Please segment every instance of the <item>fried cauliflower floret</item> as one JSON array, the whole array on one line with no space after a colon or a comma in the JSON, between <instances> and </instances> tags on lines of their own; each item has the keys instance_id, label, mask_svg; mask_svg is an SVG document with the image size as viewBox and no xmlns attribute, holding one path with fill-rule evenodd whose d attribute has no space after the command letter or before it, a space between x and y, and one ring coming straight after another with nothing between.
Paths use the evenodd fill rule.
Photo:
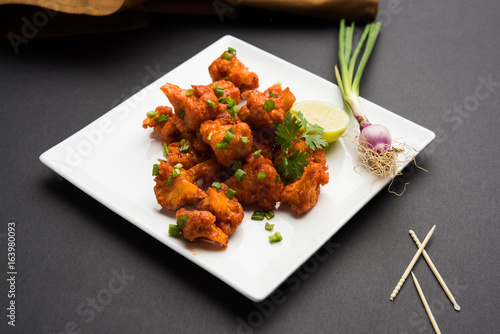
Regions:
<instances>
[{"instance_id":1,"label":"fried cauliflower floret","mask_svg":"<svg viewBox=\"0 0 500 334\"><path fill-rule=\"evenodd\" d=\"M218 163L214 154L211 158L192 167L187 171L189 177L192 182L196 182L198 180L203 177L203 185L205 186L209 185L215 181L220 181L221 171L223 166ZM227 173L226 171L222 173Z\"/></svg>"},{"instance_id":2,"label":"fried cauliflower floret","mask_svg":"<svg viewBox=\"0 0 500 334\"><path fill-rule=\"evenodd\" d=\"M280 85L274 85L263 93L256 90L249 91L242 94L242 98L247 100L247 104L241 107L238 113L238 117L243 121L248 123L253 128L260 129L264 128L273 129L275 128L274 124L277 123L282 124L286 113L288 112L295 101L295 97L289 90L289 88L282 90ZM265 101L273 101L274 105L267 106Z\"/></svg>"},{"instance_id":3,"label":"fried cauliflower floret","mask_svg":"<svg viewBox=\"0 0 500 334\"><path fill-rule=\"evenodd\" d=\"M240 90L235 85L233 82L225 80L218 80L220 81L215 81L211 86L214 92L217 96L218 98L225 97L229 97L233 99L237 103L241 102ZM217 94L217 89L223 88L223 95Z\"/></svg>"},{"instance_id":4,"label":"fried cauliflower floret","mask_svg":"<svg viewBox=\"0 0 500 334\"><path fill-rule=\"evenodd\" d=\"M234 196L230 200L226 195L228 188L225 184L222 184L220 189L216 189L211 187L206 190L207 197L200 201L198 205L199 209L208 211L214 214L216 218L216 224L223 232L229 236L234 232L241 223L244 217L243 207Z\"/></svg>"},{"instance_id":5,"label":"fried cauliflower floret","mask_svg":"<svg viewBox=\"0 0 500 334\"><path fill-rule=\"evenodd\" d=\"M168 150L168 156L166 156L167 163L173 166L177 165L178 163L182 164L184 169L189 169L194 166L206 160L192 145L189 140L183 140L185 141L171 143L167 148Z\"/></svg>"},{"instance_id":6,"label":"fried cauliflower floret","mask_svg":"<svg viewBox=\"0 0 500 334\"><path fill-rule=\"evenodd\" d=\"M263 94L266 96L273 97L276 102L279 106L281 108L286 112L290 111L293 105L296 100L295 96L290 91L288 87L283 90L281 84L275 84L264 91Z\"/></svg>"},{"instance_id":7,"label":"fried cauliflower floret","mask_svg":"<svg viewBox=\"0 0 500 334\"><path fill-rule=\"evenodd\" d=\"M230 166L238 160L242 160L246 155L252 151L252 144L253 140L251 130L248 124L241 122L232 125L231 120L225 119L217 119L212 121L206 121L201 125L200 130L204 142L210 145L215 153L216 158L219 163L225 166ZM227 143L227 148L218 148L217 144L222 143L227 131L232 131L229 129L232 129L233 138Z\"/></svg>"},{"instance_id":8,"label":"fried cauliflower floret","mask_svg":"<svg viewBox=\"0 0 500 334\"><path fill-rule=\"evenodd\" d=\"M199 188L198 185L191 182L186 170L180 169L181 174L175 177L173 175L174 167L165 162L161 162L159 166L159 170L158 174L155 178L156 185L154 187L155 195L159 204L164 208L170 210L176 210L186 204L191 204L196 202L207 196L204 191ZM172 177L172 185L168 185L168 181L169 177Z\"/></svg>"},{"instance_id":9,"label":"fried cauliflower floret","mask_svg":"<svg viewBox=\"0 0 500 334\"><path fill-rule=\"evenodd\" d=\"M224 52L220 57L213 61L213 63L209 67L209 73L213 81L228 80L232 82L242 92L249 90L255 89L259 87L259 78L254 72L250 72L248 68L235 56L228 60L223 58Z\"/></svg>"},{"instance_id":10,"label":"fried cauliflower floret","mask_svg":"<svg viewBox=\"0 0 500 334\"><path fill-rule=\"evenodd\" d=\"M271 210L275 208L276 203L280 200L280 196L283 190L283 185L277 182L277 172L273 165L272 161L262 156L255 158L253 153L247 156L246 163L241 169L247 174L239 181L233 176L225 182L228 187L236 191L236 197L241 204L256 204L262 210ZM264 179L258 179L258 173L265 173Z\"/></svg>"},{"instance_id":11,"label":"fried cauliflower floret","mask_svg":"<svg viewBox=\"0 0 500 334\"><path fill-rule=\"evenodd\" d=\"M197 210L191 211L182 208L175 213L177 219L187 214L188 219L183 221L182 226L179 231L186 239L192 242L202 238L208 239L219 243L225 247L227 247L228 237L220 228L215 225L216 217L211 213L207 211L201 211Z\"/></svg>"},{"instance_id":12,"label":"fried cauliflower floret","mask_svg":"<svg viewBox=\"0 0 500 334\"><path fill-rule=\"evenodd\" d=\"M217 97L210 86L192 86L193 92L192 96L187 96L187 90L181 88L173 84L168 83L160 88L165 94L174 108L175 112L173 119L173 121L177 129L182 133L193 131L197 131L202 123L207 120L212 119L217 112L218 106ZM216 105L212 107L207 104L208 99Z\"/></svg>"},{"instance_id":13,"label":"fried cauliflower floret","mask_svg":"<svg viewBox=\"0 0 500 334\"><path fill-rule=\"evenodd\" d=\"M252 131L253 141L252 151L256 151L260 150L262 155L267 158L272 160L275 147L274 143L274 139L275 135L273 131L264 127L263 129L254 130Z\"/></svg>"},{"instance_id":14,"label":"fried cauliflower floret","mask_svg":"<svg viewBox=\"0 0 500 334\"><path fill-rule=\"evenodd\" d=\"M163 143L169 144L177 140L179 136L179 133L172 120L173 112L172 108L165 106L158 106L154 111L158 113L151 117L147 117L143 122L142 126L146 129L146 128L153 127L160 136ZM158 123L158 117L162 116L160 119L168 118Z\"/></svg>"},{"instance_id":15,"label":"fried cauliflower floret","mask_svg":"<svg viewBox=\"0 0 500 334\"><path fill-rule=\"evenodd\" d=\"M281 196L282 202L288 203L294 213L299 214L307 213L317 204L320 193L320 186L327 184L329 180L329 176L326 167L318 163L310 163L305 169L304 173L300 179L286 186Z\"/></svg>"}]
</instances>

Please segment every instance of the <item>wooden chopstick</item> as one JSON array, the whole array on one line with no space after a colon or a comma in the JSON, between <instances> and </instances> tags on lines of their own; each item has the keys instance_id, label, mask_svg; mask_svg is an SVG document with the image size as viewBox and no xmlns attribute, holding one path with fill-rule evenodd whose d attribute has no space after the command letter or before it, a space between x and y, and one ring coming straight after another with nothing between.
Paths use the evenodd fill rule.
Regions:
<instances>
[{"instance_id":1,"label":"wooden chopstick","mask_svg":"<svg viewBox=\"0 0 500 334\"><path fill-rule=\"evenodd\" d=\"M460 311L460 307L457 303L454 297L449 289L435 266L430 258L428 254L424 249L422 253L422 254L424 258L427 262L430 268L434 274L452 303L453 304L456 311ZM409 233L417 246L418 247L420 248L420 242L418 238L413 230L410 230Z\"/></svg>"},{"instance_id":2,"label":"wooden chopstick","mask_svg":"<svg viewBox=\"0 0 500 334\"><path fill-rule=\"evenodd\" d=\"M425 247L433 233L436 226L435 224L430 231L429 231L424 240L421 244L410 263L403 274L397 285L393 291L390 297L390 300L393 301L396 296L401 288L406 279L410 273L414 265L423 251Z\"/></svg>"},{"instance_id":3,"label":"wooden chopstick","mask_svg":"<svg viewBox=\"0 0 500 334\"><path fill-rule=\"evenodd\" d=\"M425 297L421 288L413 272L411 272L415 286L421 299L425 309L429 317L431 323L436 333L437 334L441 334L441 332L434 317Z\"/></svg>"}]
</instances>

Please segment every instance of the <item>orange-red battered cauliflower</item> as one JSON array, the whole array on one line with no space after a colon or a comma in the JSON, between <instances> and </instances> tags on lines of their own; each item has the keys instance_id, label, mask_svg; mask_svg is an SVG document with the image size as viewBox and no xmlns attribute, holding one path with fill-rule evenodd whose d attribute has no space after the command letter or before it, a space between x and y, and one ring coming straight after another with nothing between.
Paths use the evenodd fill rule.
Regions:
<instances>
[{"instance_id":1,"label":"orange-red battered cauliflower","mask_svg":"<svg viewBox=\"0 0 500 334\"><path fill-rule=\"evenodd\" d=\"M255 203L262 210L270 210L274 209L276 204L280 199L281 194L283 190L283 185L277 182L277 172L273 165L272 161L262 156L255 158L253 152L246 158L246 163L241 169L247 174L239 181L233 176L225 182L228 187L236 191L236 196L239 202L243 204L251 204ZM266 173L263 179L258 178L259 173Z\"/></svg>"},{"instance_id":2,"label":"orange-red battered cauliflower","mask_svg":"<svg viewBox=\"0 0 500 334\"><path fill-rule=\"evenodd\" d=\"M218 163L214 154L211 158L192 167L186 172L190 178L192 182L195 182L203 176L203 185L205 186L209 185L215 181L219 181L224 174L228 173L223 171L222 172L223 166Z\"/></svg>"},{"instance_id":3,"label":"orange-red battered cauliflower","mask_svg":"<svg viewBox=\"0 0 500 334\"><path fill-rule=\"evenodd\" d=\"M177 140L179 136L179 133L172 120L173 112L172 108L165 106L158 106L154 111L158 114L145 118L142 125L145 129L150 127L154 127L155 131L159 134L163 143L169 144ZM158 117L165 120L158 122Z\"/></svg>"},{"instance_id":4,"label":"orange-red battered cauliflower","mask_svg":"<svg viewBox=\"0 0 500 334\"><path fill-rule=\"evenodd\" d=\"M182 208L175 213L177 219L185 215L188 216L187 220L183 221L182 226L179 230L180 234L190 241L194 241L200 238L205 238L219 243L225 247L227 247L228 237L220 228L215 225L216 217L211 213L207 211L201 211L197 210L191 211Z\"/></svg>"},{"instance_id":5,"label":"orange-red battered cauliflower","mask_svg":"<svg viewBox=\"0 0 500 334\"><path fill-rule=\"evenodd\" d=\"M168 156L166 156L166 160L171 166L175 166L180 162L186 170L206 160L192 145L189 140L185 140L182 145L181 142L175 142L168 145Z\"/></svg>"},{"instance_id":6,"label":"orange-red battered cauliflower","mask_svg":"<svg viewBox=\"0 0 500 334\"><path fill-rule=\"evenodd\" d=\"M171 83L170 82L160 88L165 94L174 108L175 114L173 118L173 121L177 129L182 133L192 131L197 131L202 123L207 120L212 119L217 113L218 104L217 98L210 85L206 86L192 86L193 92L191 96L188 96L187 90L181 88ZM215 105L213 108L207 104L208 100L212 101ZM221 107L226 108L222 104Z\"/></svg>"},{"instance_id":7,"label":"orange-red battered cauliflower","mask_svg":"<svg viewBox=\"0 0 500 334\"><path fill-rule=\"evenodd\" d=\"M304 173L300 179L286 186L281 196L282 202L288 203L294 213L299 214L306 213L312 209L317 204L320 193L320 186L327 184L329 180L329 176L326 167L318 163L310 163L305 169Z\"/></svg>"},{"instance_id":8,"label":"orange-red battered cauliflower","mask_svg":"<svg viewBox=\"0 0 500 334\"><path fill-rule=\"evenodd\" d=\"M238 113L238 117L243 121L248 123L253 128L259 129L264 128L273 129L275 128L274 124L277 123L282 124L285 115L290 109L295 101L295 97L289 90L289 88L282 90L280 85L274 85L263 93L256 90L249 91L242 94L242 98L247 100L246 105L242 106ZM270 101L274 102L274 107L271 103L266 109L266 101ZM272 96L269 92L273 92Z\"/></svg>"},{"instance_id":9,"label":"orange-red battered cauliflower","mask_svg":"<svg viewBox=\"0 0 500 334\"><path fill-rule=\"evenodd\" d=\"M155 179L156 184L154 188L155 195L159 204L164 208L170 210L176 210L186 204L191 204L207 196L204 191L199 188L198 185L191 182L186 170L180 169L181 174L175 177L173 175L174 167L165 162L160 162L158 174ZM168 185L168 180L171 176L172 185Z\"/></svg>"},{"instance_id":10,"label":"orange-red battered cauliflower","mask_svg":"<svg viewBox=\"0 0 500 334\"><path fill-rule=\"evenodd\" d=\"M223 58L225 52L211 64L208 69L211 77L213 81L228 80L235 84L241 92L258 88L259 86L259 79L256 73L250 72L246 66L238 60L238 59L235 55L229 60Z\"/></svg>"},{"instance_id":11,"label":"orange-red battered cauliflower","mask_svg":"<svg viewBox=\"0 0 500 334\"><path fill-rule=\"evenodd\" d=\"M200 128L203 141L211 146L215 153L218 162L225 166L230 166L238 160L242 160L247 154L251 152L253 139L251 130L248 124L241 122L233 125L229 119L218 119L211 121L207 121L202 124ZM234 137L227 144L227 148L223 148L221 149L217 147L218 143L222 143L226 133L232 127Z\"/></svg>"},{"instance_id":12,"label":"orange-red battered cauliflower","mask_svg":"<svg viewBox=\"0 0 500 334\"><path fill-rule=\"evenodd\" d=\"M216 189L211 187L206 190L207 197L200 201L197 208L204 210L209 211L216 216L216 225L224 231L228 236L233 233L243 220L244 216L243 208L236 198L235 196L230 199L225 195L228 188L225 184L222 184L220 189Z\"/></svg>"}]
</instances>

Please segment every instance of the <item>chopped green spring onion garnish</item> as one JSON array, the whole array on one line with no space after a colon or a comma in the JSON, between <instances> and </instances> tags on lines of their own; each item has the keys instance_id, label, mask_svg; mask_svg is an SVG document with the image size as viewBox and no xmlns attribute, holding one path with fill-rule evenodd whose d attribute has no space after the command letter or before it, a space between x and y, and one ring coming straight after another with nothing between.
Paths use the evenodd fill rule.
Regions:
<instances>
[{"instance_id":1,"label":"chopped green spring onion garnish","mask_svg":"<svg viewBox=\"0 0 500 334\"><path fill-rule=\"evenodd\" d=\"M230 188L228 188L228 190L226 192L226 197L230 199L234 198L233 197L236 193L236 191Z\"/></svg>"},{"instance_id":2,"label":"chopped green spring onion garnish","mask_svg":"<svg viewBox=\"0 0 500 334\"><path fill-rule=\"evenodd\" d=\"M270 224L267 222L266 221L265 228L266 230L270 231L274 228L274 224Z\"/></svg>"},{"instance_id":3,"label":"chopped green spring onion garnish","mask_svg":"<svg viewBox=\"0 0 500 334\"><path fill-rule=\"evenodd\" d=\"M218 150L227 149L228 145L228 143L226 142L220 142L215 144L215 149Z\"/></svg>"},{"instance_id":4,"label":"chopped green spring onion garnish","mask_svg":"<svg viewBox=\"0 0 500 334\"><path fill-rule=\"evenodd\" d=\"M172 174L173 178L177 177L177 176L181 175L181 170L179 169L175 169L174 167Z\"/></svg>"},{"instance_id":5,"label":"chopped green spring onion garnish","mask_svg":"<svg viewBox=\"0 0 500 334\"><path fill-rule=\"evenodd\" d=\"M260 149L254 152L254 158L260 158L261 156L261 149Z\"/></svg>"},{"instance_id":6,"label":"chopped green spring onion garnish","mask_svg":"<svg viewBox=\"0 0 500 334\"><path fill-rule=\"evenodd\" d=\"M190 147L190 145L183 145L181 146L179 151L182 153L187 153L189 151Z\"/></svg>"},{"instance_id":7,"label":"chopped green spring onion garnish","mask_svg":"<svg viewBox=\"0 0 500 334\"><path fill-rule=\"evenodd\" d=\"M183 164L181 163L179 163L175 165L174 168L175 169L179 169L183 167Z\"/></svg>"},{"instance_id":8,"label":"chopped green spring onion garnish","mask_svg":"<svg viewBox=\"0 0 500 334\"><path fill-rule=\"evenodd\" d=\"M224 87L218 87L216 90L216 95L220 96L224 94Z\"/></svg>"},{"instance_id":9,"label":"chopped green spring onion garnish","mask_svg":"<svg viewBox=\"0 0 500 334\"><path fill-rule=\"evenodd\" d=\"M230 47L229 46L228 51L226 51L222 54L221 58L227 60L231 60L236 54L236 50Z\"/></svg>"},{"instance_id":10,"label":"chopped green spring onion garnish","mask_svg":"<svg viewBox=\"0 0 500 334\"><path fill-rule=\"evenodd\" d=\"M162 159L157 159L157 161L161 163L162 162L168 162L166 160Z\"/></svg>"},{"instance_id":11,"label":"chopped green spring onion garnish","mask_svg":"<svg viewBox=\"0 0 500 334\"><path fill-rule=\"evenodd\" d=\"M279 173L277 176L276 174L276 182L277 184L281 184L282 183L281 180Z\"/></svg>"},{"instance_id":12,"label":"chopped green spring onion garnish","mask_svg":"<svg viewBox=\"0 0 500 334\"><path fill-rule=\"evenodd\" d=\"M193 89L187 89L186 96L188 97L193 96Z\"/></svg>"},{"instance_id":13,"label":"chopped green spring onion garnish","mask_svg":"<svg viewBox=\"0 0 500 334\"><path fill-rule=\"evenodd\" d=\"M179 118L183 119L185 115L185 111L182 109L179 110L179 114L178 116Z\"/></svg>"},{"instance_id":14,"label":"chopped green spring onion garnish","mask_svg":"<svg viewBox=\"0 0 500 334\"><path fill-rule=\"evenodd\" d=\"M149 111L151 112L147 112L146 115L148 118L151 118L157 115L159 113L156 111Z\"/></svg>"},{"instance_id":15,"label":"chopped green spring onion garnish","mask_svg":"<svg viewBox=\"0 0 500 334\"><path fill-rule=\"evenodd\" d=\"M242 181L242 178L247 175L242 169L238 169L235 173L234 176L238 181Z\"/></svg>"},{"instance_id":16,"label":"chopped green spring onion garnish","mask_svg":"<svg viewBox=\"0 0 500 334\"><path fill-rule=\"evenodd\" d=\"M222 185L220 184L222 183L217 182L213 182L211 186L211 187L216 189L220 189Z\"/></svg>"},{"instance_id":17,"label":"chopped green spring onion garnish","mask_svg":"<svg viewBox=\"0 0 500 334\"><path fill-rule=\"evenodd\" d=\"M236 171L242 167L243 165L243 163L242 162L238 160L238 161L235 162L231 168L232 170Z\"/></svg>"},{"instance_id":18,"label":"chopped green spring onion garnish","mask_svg":"<svg viewBox=\"0 0 500 334\"><path fill-rule=\"evenodd\" d=\"M264 220L265 216L265 213L261 211L255 211L251 217L252 220Z\"/></svg>"},{"instance_id":19,"label":"chopped green spring onion garnish","mask_svg":"<svg viewBox=\"0 0 500 334\"><path fill-rule=\"evenodd\" d=\"M248 137L240 137L239 139L242 143L247 144L248 142Z\"/></svg>"},{"instance_id":20,"label":"chopped green spring onion garnish","mask_svg":"<svg viewBox=\"0 0 500 334\"><path fill-rule=\"evenodd\" d=\"M231 133L234 134L234 128L231 127L226 131Z\"/></svg>"},{"instance_id":21,"label":"chopped green spring onion garnish","mask_svg":"<svg viewBox=\"0 0 500 334\"><path fill-rule=\"evenodd\" d=\"M185 144L186 140L187 139L181 139L180 144L181 146Z\"/></svg>"},{"instance_id":22,"label":"chopped green spring onion garnish","mask_svg":"<svg viewBox=\"0 0 500 334\"><path fill-rule=\"evenodd\" d=\"M169 224L169 229L168 231L169 235L178 236L179 234L179 229L177 225L173 224Z\"/></svg>"},{"instance_id":23,"label":"chopped green spring onion garnish","mask_svg":"<svg viewBox=\"0 0 500 334\"><path fill-rule=\"evenodd\" d=\"M280 233L278 232L276 232L276 233L268 237L270 242L273 243L282 241L283 238L282 237Z\"/></svg>"},{"instance_id":24,"label":"chopped green spring onion garnish","mask_svg":"<svg viewBox=\"0 0 500 334\"><path fill-rule=\"evenodd\" d=\"M230 142L234 139L234 133L233 135L234 129L231 133L232 128L229 128L226 132L223 139L223 142L229 143Z\"/></svg>"},{"instance_id":25,"label":"chopped green spring onion garnish","mask_svg":"<svg viewBox=\"0 0 500 334\"><path fill-rule=\"evenodd\" d=\"M275 96L273 92L271 91L270 90L269 95L270 97L275 98Z\"/></svg>"},{"instance_id":26,"label":"chopped green spring onion garnish","mask_svg":"<svg viewBox=\"0 0 500 334\"><path fill-rule=\"evenodd\" d=\"M267 211L265 213L266 218L270 220L271 219L275 217L275 215L273 211L271 210Z\"/></svg>"},{"instance_id":27,"label":"chopped green spring onion garnish","mask_svg":"<svg viewBox=\"0 0 500 334\"><path fill-rule=\"evenodd\" d=\"M258 180L264 180L266 176L266 173L264 172L258 172L257 177Z\"/></svg>"},{"instance_id":28,"label":"chopped green spring onion garnish","mask_svg":"<svg viewBox=\"0 0 500 334\"><path fill-rule=\"evenodd\" d=\"M264 110L266 111L270 111L274 109L275 105L275 101L273 100L267 100L264 104Z\"/></svg>"},{"instance_id":29,"label":"chopped green spring onion garnish","mask_svg":"<svg viewBox=\"0 0 500 334\"><path fill-rule=\"evenodd\" d=\"M212 100L208 99L206 102L208 106L213 108L216 107L215 101L214 103Z\"/></svg>"},{"instance_id":30,"label":"chopped green spring onion garnish","mask_svg":"<svg viewBox=\"0 0 500 334\"><path fill-rule=\"evenodd\" d=\"M168 186L172 186L173 184L173 176L169 176L167 180L167 184Z\"/></svg>"},{"instance_id":31,"label":"chopped green spring onion garnish","mask_svg":"<svg viewBox=\"0 0 500 334\"><path fill-rule=\"evenodd\" d=\"M159 165L157 164L155 164L153 165L152 176L154 176L158 175L159 171Z\"/></svg>"},{"instance_id":32,"label":"chopped green spring onion garnish","mask_svg":"<svg viewBox=\"0 0 500 334\"><path fill-rule=\"evenodd\" d=\"M214 82L212 86L213 90L217 90L218 88L218 83L216 82Z\"/></svg>"},{"instance_id":33,"label":"chopped green spring onion garnish","mask_svg":"<svg viewBox=\"0 0 500 334\"><path fill-rule=\"evenodd\" d=\"M227 102L227 97L221 96L223 97L219 97L218 100L219 103L223 103Z\"/></svg>"},{"instance_id":34,"label":"chopped green spring onion garnish","mask_svg":"<svg viewBox=\"0 0 500 334\"><path fill-rule=\"evenodd\" d=\"M164 143L163 146L163 151L166 158L169 154L168 148L166 143Z\"/></svg>"},{"instance_id":35,"label":"chopped green spring onion garnish","mask_svg":"<svg viewBox=\"0 0 500 334\"><path fill-rule=\"evenodd\" d=\"M157 123L161 123L169 119L170 116L169 115L161 114L163 115L159 115L156 119Z\"/></svg>"},{"instance_id":36,"label":"chopped green spring onion garnish","mask_svg":"<svg viewBox=\"0 0 500 334\"><path fill-rule=\"evenodd\" d=\"M232 99L229 95L226 99L226 103L229 107L233 107L237 104L236 100Z\"/></svg>"},{"instance_id":37,"label":"chopped green spring onion garnish","mask_svg":"<svg viewBox=\"0 0 500 334\"><path fill-rule=\"evenodd\" d=\"M211 131L207 137L207 140L210 141L212 140L212 136L213 134Z\"/></svg>"},{"instance_id":38,"label":"chopped green spring onion garnish","mask_svg":"<svg viewBox=\"0 0 500 334\"><path fill-rule=\"evenodd\" d=\"M181 228L183 227L183 223L189 219L188 214L184 214L184 215L178 218L177 221L177 225L180 229Z\"/></svg>"}]
</instances>

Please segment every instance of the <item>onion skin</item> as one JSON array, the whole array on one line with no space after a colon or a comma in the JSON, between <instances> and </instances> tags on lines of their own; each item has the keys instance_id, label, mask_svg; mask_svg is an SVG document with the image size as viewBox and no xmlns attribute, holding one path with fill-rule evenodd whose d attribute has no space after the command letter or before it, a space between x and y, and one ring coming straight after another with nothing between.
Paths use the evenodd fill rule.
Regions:
<instances>
[{"instance_id":1,"label":"onion skin","mask_svg":"<svg viewBox=\"0 0 500 334\"><path fill-rule=\"evenodd\" d=\"M380 124L376 124L364 123L360 133L359 140L360 144L366 147L374 150L375 152L380 153L383 151L391 149L391 142L392 140L390 132L387 127Z\"/></svg>"}]
</instances>

